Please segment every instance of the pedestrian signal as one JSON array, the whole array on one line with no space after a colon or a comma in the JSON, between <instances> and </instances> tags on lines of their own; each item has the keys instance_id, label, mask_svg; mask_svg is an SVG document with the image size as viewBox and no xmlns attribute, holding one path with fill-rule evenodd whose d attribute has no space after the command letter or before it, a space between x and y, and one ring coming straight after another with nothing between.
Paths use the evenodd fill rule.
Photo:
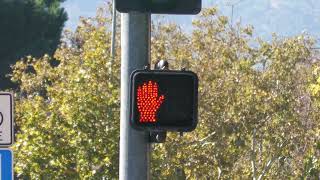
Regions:
<instances>
[{"instance_id":1,"label":"pedestrian signal","mask_svg":"<svg viewBox=\"0 0 320 180\"><path fill-rule=\"evenodd\" d=\"M197 124L197 114L198 92L198 79L196 74L190 71L171 71L149 70L139 70L132 73L131 78L131 91L130 96L131 111L130 113L131 125L138 130L148 130L171 131L185 132L194 130Z\"/></svg>"}]
</instances>

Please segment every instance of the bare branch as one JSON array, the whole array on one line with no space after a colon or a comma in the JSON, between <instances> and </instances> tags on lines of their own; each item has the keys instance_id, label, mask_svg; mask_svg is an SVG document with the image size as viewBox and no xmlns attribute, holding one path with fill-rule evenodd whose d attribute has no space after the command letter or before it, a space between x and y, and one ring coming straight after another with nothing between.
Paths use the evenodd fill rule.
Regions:
<instances>
[{"instance_id":1,"label":"bare branch","mask_svg":"<svg viewBox=\"0 0 320 180\"><path fill-rule=\"evenodd\" d=\"M256 162L255 164L256 158L256 154L255 150L256 142L255 135L256 137L256 130L254 127L252 138L251 153L251 164L253 176L253 180L256 180Z\"/></svg>"},{"instance_id":2,"label":"bare branch","mask_svg":"<svg viewBox=\"0 0 320 180\"><path fill-rule=\"evenodd\" d=\"M274 162L279 156L280 158L280 155L274 155L276 156L272 156L272 158L268 161L261 174L258 178L257 180L261 180L269 170ZM279 151L285 146L287 145L287 140L286 140L284 141L283 142L279 147Z\"/></svg>"},{"instance_id":3,"label":"bare branch","mask_svg":"<svg viewBox=\"0 0 320 180\"><path fill-rule=\"evenodd\" d=\"M277 158L277 156L275 156L271 158L266 165L261 174L258 178L257 180L261 180L266 173L268 172L271 167L273 163Z\"/></svg>"},{"instance_id":4,"label":"bare branch","mask_svg":"<svg viewBox=\"0 0 320 180\"><path fill-rule=\"evenodd\" d=\"M205 137L199 140L197 140L187 143L181 145L191 145L195 146L199 144L200 142L202 145L211 144L213 143L209 142L205 142L205 141L216 134L216 132L215 131L211 133Z\"/></svg>"}]
</instances>

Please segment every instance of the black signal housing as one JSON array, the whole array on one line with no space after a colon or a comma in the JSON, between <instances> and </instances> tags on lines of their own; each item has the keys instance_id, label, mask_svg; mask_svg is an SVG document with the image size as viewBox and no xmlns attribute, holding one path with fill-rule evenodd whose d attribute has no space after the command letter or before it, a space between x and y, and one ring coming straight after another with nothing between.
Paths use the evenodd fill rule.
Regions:
<instances>
[{"instance_id":1,"label":"black signal housing","mask_svg":"<svg viewBox=\"0 0 320 180\"><path fill-rule=\"evenodd\" d=\"M158 70L138 70L131 73L130 96L130 123L136 130L161 131L167 131L190 132L196 128L198 121L198 78L196 74L190 71L180 71Z\"/></svg>"},{"instance_id":2,"label":"black signal housing","mask_svg":"<svg viewBox=\"0 0 320 180\"><path fill-rule=\"evenodd\" d=\"M197 14L201 11L201 7L202 1L200 0L116 0L116 9L120 12L126 13L135 11L140 12L146 13L165 14Z\"/></svg>"}]
</instances>

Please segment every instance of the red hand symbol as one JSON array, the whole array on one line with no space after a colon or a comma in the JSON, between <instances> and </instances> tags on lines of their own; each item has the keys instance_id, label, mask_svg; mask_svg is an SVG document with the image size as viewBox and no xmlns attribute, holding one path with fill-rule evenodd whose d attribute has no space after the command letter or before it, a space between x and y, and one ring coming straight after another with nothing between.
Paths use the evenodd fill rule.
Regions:
<instances>
[{"instance_id":1,"label":"red hand symbol","mask_svg":"<svg viewBox=\"0 0 320 180\"><path fill-rule=\"evenodd\" d=\"M143 85L139 86L137 92L137 102L138 110L140 114L140 118L139 120L141 123L156 122L156 113L160 106L163 102L165 97L162 94L159 98L158 95L158 84L155 82L150 81L143 83Z\"/></svg>"}]
</instances>

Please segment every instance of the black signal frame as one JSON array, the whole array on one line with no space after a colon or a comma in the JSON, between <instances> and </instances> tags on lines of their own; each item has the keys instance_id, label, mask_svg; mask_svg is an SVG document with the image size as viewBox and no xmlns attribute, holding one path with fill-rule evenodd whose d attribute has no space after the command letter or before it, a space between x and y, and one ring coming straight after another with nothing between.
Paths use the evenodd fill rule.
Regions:
<instances>
[{"instance_id":1,"label":"black signal frame","mask_svg":"<svg viewBox=\"0 0 320 180\"><path fill-rule=\"evenodd\" d=\"M160 70L136 70L131 74L130 81L130 122L131 126L137 130L144 131L167 131L188 132L192 131L196 128L198 121L198 77L194 72L190 71L182 71ZM160 84L158 85L162 87L162 90L166 88L162 86L166 82L172 81L171 84L173 84L174 78L179 79L179 77L185 79L181 82L190 82L182 85L193 89L189 89L190 92L182 92L192 96L190 97L185 97L186 107L177 107L169 106L176 103L170 103L163 106L162 113L164 117L183 117L180 115L185 113L174 111L175 109L184 108L183 110L189 109L192 112L186 112L185 119L181 118L181 119L160 119L155 123L140 123L138 118L139 114L137 107L137 90L136 90L143 80L145 82L151 80L157 81L157 76ZM144 80L138 79L149 76L149 77ZM181 94L178 100L182 98L183 94ZM157 115L161 114L161 108ZM171 87L171 92L173 91L174 87ZM180 113L179 115L173 114L174 113ZM158 93L164 93L164 91L160 92ZM169 80L168 77L172 77ZM171 110L169 109L174 108ZM177 94L177 92L174 93ZM172 124L169 123L172 122Z\"/></svg>"},{"instance_id":2,"label":"black signal frame","mask_svg":"<svg viewBox=\"0 0 320 180\"><path fill-rule=\"evenodd\" d=\"M120 12L124 13L133 12L151 13L156 14L197 14L201 11L202 5L202 0L116 0L116 9Z\"/></svg>"}]
</instances>

